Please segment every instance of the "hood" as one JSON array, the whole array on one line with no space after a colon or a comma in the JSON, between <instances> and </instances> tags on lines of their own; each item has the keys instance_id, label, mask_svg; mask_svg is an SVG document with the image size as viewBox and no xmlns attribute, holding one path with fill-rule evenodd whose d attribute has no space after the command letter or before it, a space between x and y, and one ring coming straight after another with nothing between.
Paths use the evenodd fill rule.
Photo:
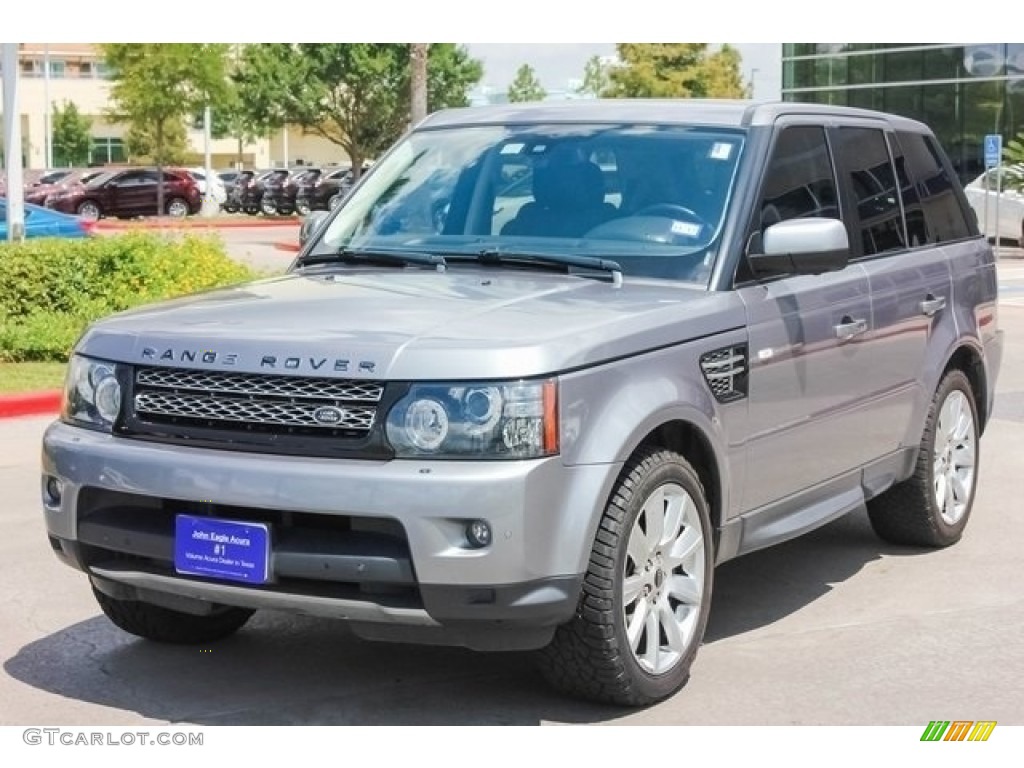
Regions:
<instances>
[{"instance_id":1,"label":"hood","mask_svg":"<svg viewBox=\"0 0 1024 768\"><path fill-rule=\"evenodd\" d=\"M556 373L713 334L743 325L743 307L735 293L711 293L677 282L626 279L621 286L589 278L514 270L459 267L443 273L409 269L352 269L288 275L187 297L121 313L92 325L80 342L77 351L114 361L253 372L412 380L512 378Z\"/></svg>"}]
</instances>

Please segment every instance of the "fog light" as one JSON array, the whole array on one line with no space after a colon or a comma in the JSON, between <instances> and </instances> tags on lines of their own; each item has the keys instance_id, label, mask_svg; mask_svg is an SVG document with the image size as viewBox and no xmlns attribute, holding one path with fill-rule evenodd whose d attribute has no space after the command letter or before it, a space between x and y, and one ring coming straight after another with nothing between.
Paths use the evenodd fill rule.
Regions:
<instances>
[{"instance_id":1,"label":"fog light","mask_svg":"<svg viewBox=\"0 0 1024 768\"><path fill-rule=\"evenodd\" d=\"M45 482L45 491L47 504L51 506L58 506L62 498L62 482L57 478L49 475Z\"/></svg>"},{"instance_id":2,"label":"fog light","mask_svg":"<svg viewBox=\"0 0 1024 768\"><path fill-rule=\"evenodd\" d=\"M480 520L474 520L467 525L466 530L466 534L468 541L473 548L481 548L489 546L492 540L492 533L490 525L486 521Z\"/></svg>"}]
</instances>

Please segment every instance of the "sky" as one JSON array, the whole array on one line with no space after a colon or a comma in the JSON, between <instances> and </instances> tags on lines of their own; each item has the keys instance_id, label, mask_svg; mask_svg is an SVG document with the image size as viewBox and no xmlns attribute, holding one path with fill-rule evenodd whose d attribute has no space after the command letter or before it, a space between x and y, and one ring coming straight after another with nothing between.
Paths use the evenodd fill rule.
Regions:
<instances>
[{"instance_id":1,"label":"sky","mask_svg":"<svg viewBox=\"0 0 1024 768\"><path fill-rule=\"evenodd\" d=\"M569 80L581 78L586 61L593 56L614 55L615 43L528 43L524 44L494 43L481 44L467 43L467 47L473 56L483 61L485 73L482 84L498 90L505 90L522 64L529 64L534 68L543 87L550 92L565 89ZM734 45L742 56L741 67L744 81L754 80L755 98L778 99L781 86L781 43L746 43Z\"/></svg>"}]
</instances>

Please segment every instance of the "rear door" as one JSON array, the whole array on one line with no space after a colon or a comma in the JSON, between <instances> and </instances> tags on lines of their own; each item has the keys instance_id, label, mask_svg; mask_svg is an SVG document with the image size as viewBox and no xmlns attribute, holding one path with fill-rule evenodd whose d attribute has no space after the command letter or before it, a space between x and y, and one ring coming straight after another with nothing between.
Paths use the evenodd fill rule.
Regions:
<instances>
[{"instance_id":1,"label":"rear door","mask_svg":"<svg viewBox=\"0 0 1024 768\"><path fill-rule=\"evenodd\" d=\"M861 264L850 264L844 270L818 275L796 275L757 281L742 268L737 276L739 293L747 307L750 345L748 472L742 505L744 511L753 510L836 478L860 466L869 453L861 438L874 418L868 411L870 355L863 342L872 325L868 278ZM765 228L782 220L811 217L841 218L839 188L825 128L789 119L779 123L748 240L755 244Z\"/></svg>"},{"instance_id":2,"label":"rear door","mask_svg":"<svg viewBox=\"0 0 1024 768\"><path fill-rule=\"evenodd\" d=\"M852 194L849 212L852 256L867 272L872 299L872 327L865 340L872 346L872 366L861 374L871 381L872 411L883 417L873 421L873 431L861 435L877 457L909 445L916 445L920 433L910 427L925 396L922 378L928 346L936 328L948 320L951 302L951 277L941 231L927 224L924 207L930 205L931 193L918 181L932 162L923 143L905 134L902 140L880 123L862 123L834 129L839 170ZM903 146L910 138L913 148Z\"/></svg>"}]
</instances>

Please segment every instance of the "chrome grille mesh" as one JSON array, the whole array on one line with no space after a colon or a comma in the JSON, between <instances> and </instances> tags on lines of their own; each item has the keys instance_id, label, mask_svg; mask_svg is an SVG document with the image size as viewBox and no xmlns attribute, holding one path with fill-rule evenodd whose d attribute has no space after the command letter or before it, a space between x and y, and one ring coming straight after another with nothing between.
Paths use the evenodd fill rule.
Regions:
<instances>
[{"instance_id":1,"label":"chrome grille mesh","mask_svg":"<svg viewBox=\"0 0 1024 768\"><path fill-rule=\"evenodd\" d=\"M181 424L202 427L269 432L359 436L368 433L374 426L378 404L385 388L382 382L214 371L146 367L136 369L133 404L136 417L148 422Z\"/></svg>"}]
</instances>

